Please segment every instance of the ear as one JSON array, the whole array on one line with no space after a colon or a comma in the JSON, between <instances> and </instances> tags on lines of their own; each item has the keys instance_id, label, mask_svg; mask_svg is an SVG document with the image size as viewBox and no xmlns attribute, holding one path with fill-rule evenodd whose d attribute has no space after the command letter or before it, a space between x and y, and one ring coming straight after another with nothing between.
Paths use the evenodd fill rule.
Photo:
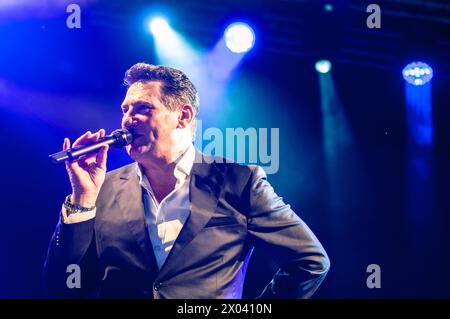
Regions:
<instances>
[{"instance_id":1,"label":"ear","mask_svg":"<svg viewBox=\"0 0 450 319\"><path fill-rule=\"evenodd\" d=\"M180 113L178 119L178 123L177 128L185 128L189 126L192 122L194 118L194 111L192 106L188 104L184 104L180 109Z\"/></svg>"}]
</instances>

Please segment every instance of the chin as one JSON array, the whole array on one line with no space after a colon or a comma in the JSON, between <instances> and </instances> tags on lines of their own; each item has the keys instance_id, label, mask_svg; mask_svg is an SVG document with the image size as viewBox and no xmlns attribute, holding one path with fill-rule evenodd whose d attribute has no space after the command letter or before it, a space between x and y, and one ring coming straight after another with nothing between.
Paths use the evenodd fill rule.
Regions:
<instances>
[{"instance_id":1,"label":"chin","mask_svg":"<svg viewBox=\"0 0 450 319\"><path fill-rule=\"evenodd\" d=\"M138 161L147 155L151 152L150 148L146 145L134 146L132 145L127 148L127 151L129 155L134 161Z\"/></svg>"}]
</instances>

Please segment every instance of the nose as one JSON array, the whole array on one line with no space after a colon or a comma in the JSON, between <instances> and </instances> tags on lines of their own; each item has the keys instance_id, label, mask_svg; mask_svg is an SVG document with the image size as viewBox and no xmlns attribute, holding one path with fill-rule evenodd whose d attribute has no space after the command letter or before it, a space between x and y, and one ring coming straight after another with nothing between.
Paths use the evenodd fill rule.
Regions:
<instances>
[{"instance_id":1,"label":"nose","mask_svg":"<svg viewBox=\"0 0 450 319\"><path fill-rule=\"evenodd\" d=\"M137 125L137 120L131 115L127 114L123 116L122 124L123 128L128 129L133 127Z\"/></svg>"}]
</instances>

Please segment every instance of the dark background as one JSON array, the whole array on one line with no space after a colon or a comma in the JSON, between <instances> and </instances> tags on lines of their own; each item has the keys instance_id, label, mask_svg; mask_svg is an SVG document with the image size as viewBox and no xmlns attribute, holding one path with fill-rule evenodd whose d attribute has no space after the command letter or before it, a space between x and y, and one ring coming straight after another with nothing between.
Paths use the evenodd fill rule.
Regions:
<instances>
[{"instance_id":1,"label":"dark background","mask_svg":"<svg viewBox=\"0 0 450 319\"><path fill-rule=\"evenodd\" d=\"M39 6L31 2L12 7L0 6L0 113L2 121L1 150L0 298L41 298L40 275L47 247L64 197L71 191L64 167L53 165L46 156L61 149L64 136L74 139L86 131L103 128L110 131L120 126L120 105L125 93L122 83L124 71L136 62L156 63L152 37L142 25L146 15L156 8L170 12L172 26L198 46L212 49L228 22L243 17L255 28L257 42L229 83L223 105L201 105L200 117L213 118L203 123L220 127L280 127L280 170L269 178L276 191L310 226L326 248L331 260L331 270L315 298L450 298L449 187L449 156L450 10L448 1L378 1L382 11L382 29L366 28L366 8L370 1L209 1L186 0L181 2L121 1L80 1L83 28L71 30L66 27L65 5ZM426 167L430 175L427 184L421 185L408 169L411 155L408 151L409 136L407 132L404 81L400 72L408 62L425 61L433 67L432 94L434 141ZM313 64L322 57L333 61L332 76L352 138L352 147L334 165L334 171L328 170L324 150L323 119L319 81ZM263 252L255 251L245 288L246 297L254 297L270 279L273 268L263 260ZM377 263L381 268L381 289L368 289L366 266ZM131 161L124 152L111 151L108 163L109 171ZM334 10L330 13L323 10L325 2L333 4Z\"/></svg>"}]
</instances>

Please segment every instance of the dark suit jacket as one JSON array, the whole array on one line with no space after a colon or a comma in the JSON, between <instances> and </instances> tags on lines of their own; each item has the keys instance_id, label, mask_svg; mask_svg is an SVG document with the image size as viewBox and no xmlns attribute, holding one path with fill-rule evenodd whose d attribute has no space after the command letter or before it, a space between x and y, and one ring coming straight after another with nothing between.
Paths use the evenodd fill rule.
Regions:
<instances>
[{"instance_id":1,"label":"dark suit jacket","mask_svg":"<svg viewBox=\"0 0 450 319\"><path fill-rule=\"evenodd\" d=\"M265 298L303 298L311 296L323 280L329 268L329 260L322 246L307 225L277 196L267 180L263 168L222 162L205 156L200 163L201 153L197 152L196 159L191 171L190 186L191 211L163 267L158 270L145 220L142 198L145 194L140 187L134 164L129 165L108 173L96 204L97 210L95 219L75 224L65 224L59 222L50 243L44 269L44 279L49 295L55 297L151 298L241 298L247 263L255 245L281 266L260 297ZM81 272L81 288L67 288L66 280L70 274L66 271L69 264L79 264Z\"/></svg>"}]
</instances>

